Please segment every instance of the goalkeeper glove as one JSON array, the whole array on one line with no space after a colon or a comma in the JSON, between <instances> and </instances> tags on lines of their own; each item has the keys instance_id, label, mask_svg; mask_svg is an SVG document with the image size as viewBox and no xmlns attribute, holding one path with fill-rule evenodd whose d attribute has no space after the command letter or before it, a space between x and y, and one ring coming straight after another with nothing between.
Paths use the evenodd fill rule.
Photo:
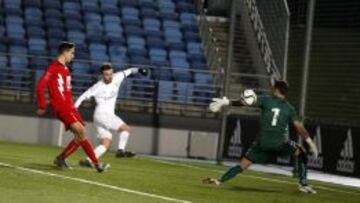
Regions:
<instances>
[{"instance_id":1,"label":"goalkeeper glove","mask_svg":"<svg viewBox=\"0 0 360 203\"><path fill-rule=\"evenodd\" d=\"M314 158L316 159L317 158L319 153L318 154L318 150L315 144L310 137L306 138L305 140L308 145L310 149L310 151L313 157Z\"/></svg>"},{"instance_id":2,"label":"goalkeeper glove","mask_svg":"<svg viewBox=\"0 0 360 203\"><path fill-rule=\"evenodd\" d=\"M218 112L223 106L226 106L230 104L230 100L226 97L222 97L224 98L213 98L212 101L214 101L210 103L209 107L210 111L214 112Z\"/></svg>"}]
</instances>

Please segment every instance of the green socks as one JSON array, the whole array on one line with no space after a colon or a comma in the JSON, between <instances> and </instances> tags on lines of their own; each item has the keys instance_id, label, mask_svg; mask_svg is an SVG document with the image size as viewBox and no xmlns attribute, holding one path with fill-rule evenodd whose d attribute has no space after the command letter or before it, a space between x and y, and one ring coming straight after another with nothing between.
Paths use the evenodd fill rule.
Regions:
<instances>
[{"instance_id":1,"label":"green socks","mask_svg":"<svg viewBox=\"0 0 360 203\"><path fill-rule=\"evenodd\" d=\"M307 167L306 165L307 159L305 154L303 154L299 156L297 160L298 173L299 177L299 183L302 185L307 185Z\"/></svg>"},{"instance_id":2,"label":"green socks","mask_svg":"<svg viewBox=\"0 0 360 203\"><path fill-rule=\"evenodd\" d=\"M244 170L238 165L236 165L230 168L229 169L225 174L221 177L220 182L222 182L222 183L229 180L233 178L238 174L242 172Z\"/></svg>"}]
</instances>

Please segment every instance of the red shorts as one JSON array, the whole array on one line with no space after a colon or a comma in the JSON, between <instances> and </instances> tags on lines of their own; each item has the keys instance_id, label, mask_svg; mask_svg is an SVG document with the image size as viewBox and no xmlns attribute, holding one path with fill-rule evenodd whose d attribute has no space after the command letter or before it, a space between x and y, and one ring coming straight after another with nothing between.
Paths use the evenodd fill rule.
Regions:
<instances>
[{"instance_id":1,"label":"red shorts","mask_svg":"<svg viewBox=\"0 0 360 203\"><path fill-rule=\"evenodd\" d=\"M54 115L64 124L66 129L68 130L72 124L76 122L80 122L84 127L85 125L85 124L79 112L74 108L75 109L67 110L61 110L54 112Z\"/></svg>"}]
</instances>

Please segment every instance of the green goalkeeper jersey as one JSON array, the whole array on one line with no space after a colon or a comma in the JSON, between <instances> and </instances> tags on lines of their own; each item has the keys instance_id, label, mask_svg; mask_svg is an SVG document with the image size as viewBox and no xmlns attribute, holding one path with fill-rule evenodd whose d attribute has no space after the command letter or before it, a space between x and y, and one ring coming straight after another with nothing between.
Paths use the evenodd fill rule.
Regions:
<instances>
[{"instance_id":1,"label":"green goalkeeper jersey","mask_svg":"<svg viewBox=\"0 0 360 203\"><path fill-rule=\"evenodd\" d=\"M261 146L271 148L275 148L285 142L289 139L289 134L288 129L289 123L293 123L294 121L299 120L299 118L294 108L286 99L271 95L272 96L259 96L255 105L261 109L260 130L259 136L257 140Z\"/></svg>"}]
</instances>

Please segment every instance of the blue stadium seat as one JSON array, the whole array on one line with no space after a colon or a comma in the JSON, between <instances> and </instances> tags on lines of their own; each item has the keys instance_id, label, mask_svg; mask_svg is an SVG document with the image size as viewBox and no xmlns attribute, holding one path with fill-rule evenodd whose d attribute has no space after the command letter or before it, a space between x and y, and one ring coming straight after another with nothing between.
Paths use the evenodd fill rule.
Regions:
<instances>
[{"instance_id":1,"label":"blue stadium seat","mask_svg":"<svg viewBox=\"0 0 360 203\"><path fill-rule=\"evenodd\" d=\"M141 16L144 18L157 18L158 16L158 15L157 11L153 8L152 8L145 7L141 9Z\"/></svg>"},{"instance_id":2,"label":"blue stadium seat","mask_svg":"<svg viewBox=\"0 0 360 203\"><path fill-rule=\"evenodd\" d=\"M69 30L79 30L81 31L85 29L85 27L83 23L81 22L83 21L72 19L70 19L66 18L65 21L66 28Z\"/></svg>"},{"instance_id":3,"label":"blue stadium seat","mask_svg":"<svg viewBox=\"0 0 360 203\"><path fill-rule=\"evenodd\" d=\"M28 50L25 46L11 45L9 47L9 51L11 54L26 55L28 54Z\"/></svg>"},{"instance_id":4,"label":"blue stadium seat","mask_svg":"<svg viewBox=\"0 0 360 203\"><path fill-rule=\"evenodd\" d=\"M42 17L42 13L41 9L37 8L25 8L25 21L27 25L30 25L43 26L44 23Z\"/></svg>"},{"instance_id":5,"label":"blue stadium seat","mask_svg":"<svg viewBox=\"0 0 360 203\"><path fill-rule=\"evenodd\" d=\"M177 1L177 8L179 12L183 12L194 13L194 7L191 3L179 1L178 3Z\"/></svg>"},{"instance_id":6,"label":"blue stadium seat","mask_svg":"<svg viewBox=\"0 0 360 203\"><path fill-rule=\"evenodd\" d=\"M200 84L211 84L212 82L212 76L210 74L206 73L195 73L194 78L194 82Z\"/></svg>"},{"instance_id":7,"label":"blue stadium seat","mask_svg":"<svg viewBox=\"0 0 360 203\"><path fill-rule=\"evenodd\" d=\"M139 0L139 5L141 9L147 9L156 10L158 8L157 3L152 0Z\"/></svg>"},{"instance_id":8,"label":"blue stadium seat","mask_svg":"<svg viewBox=\"0 0 360 203\"><path fill-rule=\"evenodd\" d=\"M201 40L200 36L198 32L189 31L185 31L184 34L184 39L188 42L201 42Z\"/></svg>"},{"instance_id":9,"label":"blue stadium seat","mask_svg":"<svg viewBox=\"0 0 360 203\"><path fill-rule=\"evenodd\" d=\"M79 31L70 31L72 30L68 31L67 36L68 41L74 42L76 44L85 44L85 34L83 32Z\"/></svg>"},{"instance_id":10,"label":"blue stadium seat","mask_svg":"<svg viewBox=\"0 0 360 203\"><path fill-rule=\"evenodd\" d=\"M170 68L165 66L165 67L158 65L158 66L154 68L151 72L152 74L152 78L156 80L164 80L171 81L172 79L172 72Z\"/></svg>"},{"instance_id":11,"label":"blue stadium seat","mask_svg":"<svg viewBox=\"0 0 360 203\"><path fill-rule=\"evenodd\" d=\"M150 63L149 59L144 56L134 55L130 55L130 62L131 64L144 65L149 65Z\"/></svg>"},{"instance_id":12,"label":"blue stadium seat","mask_svg":"<svg viewBox=\"0 0 360 203\"><path fill-rule=\"evenodd\" d=\"M99 12L100 8L99 7L98 1L96 0L81 0L81 4L82 8L83 11L92 12Z\"/></svg>"},{"instance_id":13,"label":"blue stadium seat","mask_svg":"<svg viewBox=\"0 0 360 203\"><path fill-rule=\"evenodd\" d=\"M47 67L49 63L49 61L47 59L39 57L32 57L30 60L30 68L34 70L45 70Z\"/></svg>"},{"instance_id":14,"label":"blue stadium seat","mask_svg":"<svg viewBox=\"0 0 360 203\"><path fill-rule=\"evenodd\" d=\"M154 18L144 18L143 21L144 30L146 35L149 36L157 36L161 37L162 35L162 33L160 28L161 24L159 20Z\"/></svg>"},{"instance_id":15,"label":"blue stadium seat","mask_svg":"<svg viewBox=\"0 0 360 203\"><path fill-rule=\"evenodd\" d=\"M111 44L108 48L109 55L111 60L113 61L114 60L119 59L123 61L124 60L127 58L127 51L126 47L119 45L115 45Z\"/></svg>"},{"instance_id":16,"label":"blue stadium seat","mask_svg":"<svg viewBox=\"0 0 360 203\"><path fill-rule=\"evenodd\" d=\"M145 42L144 38L137 36L129 36L127 40L128 46L128 52L130 56L145 56L147 54L147 50L145 48Z\"/></svg>"},{"instance_id":17,"label":"blue stadium seat","mask_svg":"<svg viewBox=\"0 0 360 203\"><path fill-rule=\"evenodd\" d=\"M13 69L24 69L28 68L28 59L25 57L18 56L16 55L11 55L10 58L10 67Z\"/></svg>"},{"instance_id":18,"label":"blue stadium seat","mask_svg":"<svg viewBox=\"0 0 360 203\"><path fill-rule=\"evenodd\" d=\"M47 31L47 34L49 39L52 38L57 38L64 39L65 37L65 33L63 29L55 27L49 27Z\"/></svg>"},{"instance_id":19,"label":"blue stadium seat","mask_svg":"<svg viewBox=\"0 0 360 203\"><path fill-rule=\"evenodd\" d=\"M131 0L120 0L120 5L123 7L136 7L137 5L137 1Z\"/></svg>"},{"instance_id":20,"label":"blue stadium seat","mask_svg":"<svg viewBox=\"0 0 360 203\"><path fill-rule=\"evenodd\" d=\"M22 25L24 22L23 18L21 16L15 15L7 15L5 21L8 26L10 25L17 24Z\"/></svg>"},{"instance_id":21,"label":"blue stadium seat","mask_svg":"<svg viewBox=\"0 0 360 203\"><path fill-rule=\"evenodd\" d=\"M47 53L46 45L46 41L42 38L29 38L28 42L29 52L30 54L35 55L46 55Z\"/></svg>"},{"instance_id":22,"label":"blue stadium seat","mask_svg":"<svg viewBox=\"0 0 360 203\"><path fill-rule=\"evenodd\" d=\"M90 42L103 42L103 25L99 23L95 22L91 22L91 23L86 24L86 28L87 38Z\"/></svg>"},{"instance_id":23,"label":"blue stadium seat","mask_svg":"<svg viewBox=\"0 0 360 203\"><path fill-rule=\"evenodd\" d=\"M169 54L170 59L181 59L186 60L187 57L186 52L183 51L171 50Z\"/></svg>"},{"instance_id":24,"label":"blue stadium seat","mask_svg":"<svg viewBox=\"0 0 360 203\"><path fill-rule=\"evenodd\" d=\"M165 49L157 48L150 48L149 53L149 54L151 61L166 61L167 59L167 51Z\"/></svg>"},{"instance_id":25,"label":"blue stadium seat","mask_svg":"<svg viewBox=\"0 0 360 203\"><path fill-rule=\"evenodd\" d=\"M85 12L84 15L84 20L85 24L90 23L96 23L101 24L102 22L102 18L100 14L96 13L89 12Z\"/></svg>"},{"instance_id":26,"label":"blue stadium seat","mask_svg":"<svg viewBox=\"0 0 360 203\"><path fill-rule=\"evenodd\" d=\"M174 69L173 72L173 76L175 81L184 82L192 82L192 76L190 72L191 71L189 71L185 69L181 70L183 69Z\"/></svg>"},{"instance_id":27,"label":"blue stadium seat","mask_svg":"<svg viewBox=\"0 0 360 203\"><path fill-rule=\"evenodd\" d=\"M105 23L111 23L121 25L121 20L119 16L115 15L105 14L103 17L104 24Z\"/></svg>"},{"instance_id":28,"label":"blue stadium seat","mask_svg":"<svg viewBox=\"0 0 360 203\"><path fill-rule=\"evenodd\" d=\"M141 20L139 18L139 10L137 8L129 7L123 7L122 10L122 18L123 22L125 25L128 24L141 26Z\"/></svg>"},{"instance_id":29,"label":"blue stadium seat","mask_svg":"<svg viewBox=\"0 0 360 203\"><path fill-rule=\"evenodd\" d=\"M149 36L151 37L147 37L147 46L150 48L166 48L166 42L162 39L159 37L153 37Z\"/></svg>"},{"instance_id":30,"label":"blue stadium seat","mask_svg":"<svg viewBox=\"0 0 360 203\"><path fill-rule=\"evenodd\" d=\"M44 38L46 34L44 29L42 27L36 26L28 26L27 29L27 33L28 37L39 37Z\"/></svg>"},{"instance_id":31,"label":"blue stadium seat","mask_svg":"<svg viewBox=\"0 0 360 203\"><path fill-rule=\"evenodd\" d=\"M1 55L0 56L0 70L2 68L6 68L8 65L8 61L7 56Z\"/></svg>"},{"instance_id":32,"label":"blue stadium seat","mask_svg":"<svg viewBox=\"0 0 360 203\"><path fill-rule=\"evenodd\" d=\"M180 82L176 82L174 86L174 93L175 99L177 102L186 103L191 102L192 98L191 97L193 93L193 84L189 83Z\"/></svg>"},{"instance_id":33,"label":"blue stadium seat","mask_svg":"<svg viewBox=\"0 0 360 203\"><path fill-rule=\"evenodd\" d=\"M43 0L43 7L46 9L53 9L60 10L61 8L61 3L60 1L48 0Z\"/></svg>"},{"instance_id":34,"label":"blue stadium seat","mask_svg":"<svg viewBox=\"0 0 360 203\"><path fill-rule=\"evenodd\" d=\"M63 13L65 18L69 18L75 20L81 20L82 18L81 11L81 7L79 2L73 2L65 1L63 4Z\"/></svg>"},{"instance_id":35,"label":"blue stadium seat","mask_svg":"<svg viewBox=\"0 0 360 203\"><path fill-rule=\"evenodd\" d=\"M26 8L30 7L41 8L41 0L25 0L27 1L23 1L23 6Z\"/></svg>"},{"instance_id":36,"label":"blue stadium seat","mask_svg":"<svg viewBox=\"0 0 360 203\"><path fill-rule=\"evenodd\" d=\"M60 19L56 18L46 18L45 23L47 28L56 28L63 29L64 27L64 21Z\"/></svg>"},{"instance_id":37,"label":"blue stadium seat","mask_svg":"<svg viewBox=\"0 0 360 203\"><path fill-rule=\"evenodd\" d=\"M140 26L132 25L128 25L126 26L125 27L125 32L127 36L142 36L144 35L144 31Z\"/></svg>"},{"instance_id":38,"label":"blue stadium seat","mask_svg":"<svg viewBox=\"0 0 360 203\"><path fill-rule=\"evenodd\" d=\"M21 15L22 13L21 4L21 0L4 0L3 4L4 10L4 12L8 15Z\"/></svg>"},{"instance_id":39,"label":"blue stadium seat","mask_svg":"<svg viewBox=\"0 0 360 203\"><path fill-rule=\"evenodd\" d=\"M74 62L72 65L72 67L73 73L88 74L89 74L91 69L89 64L84 62Z\"/></svg>"},{"instance_id":40,"label":"blue stadium seat","mask_svg":"<svg viewBox=\"0 0 360 203\"><path fill-rule=\"evenodd\" d=\"M106 32L105 33L105 40L108 44L121 45L125 43L125 40L121 32L113 31L108 31Z\"/></svg>"},{"instance_id":41,"label":"blue stadium seat","mask_svg":"<svg viewBox=\"0 0 360 203\"><path fill-rule=\"evenodd\" d=\"M173 89L174 83L171 81L159 81L158 96L158 101L165 102L171 102L173 99Z\"/></svg>"},{"instance_id":42,"label":"blue stadium seat","mask_svg":"<svg viewBox=\"0 0 360 203\"><path fill-rule=\"evenodd\" d=\"M108 14L119 15L120 11L117 4L117 0L103 0L101 1L100 2L100 9L103 14Z\"/></svg>"},{"instance_id":43,"label":"blue stadium seat","mask_svg":"<svg viewBox=\"0 0 360 203\"><path fill-rule=\"evenodd\" d=\"M52 18L55 19L61 20L62 16L63 16L60 10L49 8L50 9L46 9L44 13L45 21L47 21L47 20Z\"/></svg>"}]
</instances>

